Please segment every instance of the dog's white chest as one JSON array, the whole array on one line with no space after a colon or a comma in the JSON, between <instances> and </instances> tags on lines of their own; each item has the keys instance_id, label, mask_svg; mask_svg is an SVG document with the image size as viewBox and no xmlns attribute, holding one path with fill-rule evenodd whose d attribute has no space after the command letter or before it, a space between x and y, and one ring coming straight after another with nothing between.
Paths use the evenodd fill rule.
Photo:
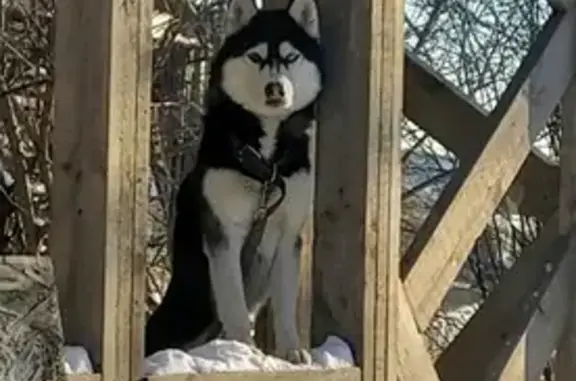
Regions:
<instances>
[{"instance_id":1,"label":"dog's white chest","mask_svg":"<svg viewBox=\"0 0 576 381\"><path fill-rule=\"evenodd\" d=\"M205 175L203 186L203 193L216 217L223 222L245 227L249 225L258 206L262 185L255 181L233 170L225 169L209 169ZM312 200L313 185L310 174L302 171L295 174L289 178L285 179L286 193L283 201L272 216L282 217L288 227L297 229L309 213ZM271 194L270 199L275 201L279 196L279 191L277 190Z\"/></svg>"},{"instance_id":2,"label":"dog's white chest","mask_svg":"<svg viewBox=\"0 0 576 381\"><path fill-rule=\"evenodd\" d=\"M285 218L286 228L291 230L295 233L300 230L308 215L311 211L313 196L313 184L312 177L309 173L303 172L299 172L286 180L286 195L282 207L282 211Z\"/></svg>"},{"instance_id":3,"label":"dog's white chest","mask_svg":"<svg viewBox=\"0 0 576 381\"><path fill-rule=\"evenodd\" d=\"M249 227L261 197L262 184L232 169L209 169L205 175L203 183L203 193L215 215L225 225L231 223L237 226ZM267 223L281 223L286 229L297 230L301 228L311 210L313 198L314 184L313 178L314 166L315 129L312 128L305 133L308 135L310 152L309 154L310 170L306 171L302 170L285 179L286 191L284 199ZM266 153L272 155L276 139L272 139L269 143L266 139L267 147L262 144L261 151L264 157ZM273 203L279 196L279 191L275 190L270 197ZM265 139L273 134L268 133L262 138ZM267 153L264 148L271 150Z\"/></svg>"},{"instance_id":4,"label":"dog's white chest","mask_svg":"<svg viewBox=\"0 0 576 381\"><path fill-rule=\"evenodd\" d=\"M259 140L261 146L260 151L264 158L269 159L272 155L276 146L276 138L278 127L279 129L280 120L276 119L266 118L261 118L261 124L264 131L264 135Z\"/></svg>"},{"instance_id":5,"label":"dog's white chest","mask_svg":"<svg viewBox=\"0 0 576 381\"><path fill-rule=\"evenodd\" d=\"M203 194L216 217L225 225L230 224L244 227L248 227L251 221L251 218L257 207L261 187L259 183L233 170L227 169L209 169L205 175L203 183Z\"/></svg>"}]
</instances>

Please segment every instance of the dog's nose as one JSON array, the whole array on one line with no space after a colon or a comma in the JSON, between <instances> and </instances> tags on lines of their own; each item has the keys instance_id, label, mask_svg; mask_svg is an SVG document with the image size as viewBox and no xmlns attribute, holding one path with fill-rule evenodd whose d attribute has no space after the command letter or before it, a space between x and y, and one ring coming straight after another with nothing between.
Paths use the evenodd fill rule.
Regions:
<instances>
[{"instance_id":1,"label":"dog's nose","mask_svg":"<svg viewBox=\"0 0 576 381\"><path fill-rule=\"evenodd\" d=\"M282 98L285 96L285 92L283 87L281 83L276 81L273 81L266 84L264 90L265 96L268 98Z\"/></svg>"}]
</instances>

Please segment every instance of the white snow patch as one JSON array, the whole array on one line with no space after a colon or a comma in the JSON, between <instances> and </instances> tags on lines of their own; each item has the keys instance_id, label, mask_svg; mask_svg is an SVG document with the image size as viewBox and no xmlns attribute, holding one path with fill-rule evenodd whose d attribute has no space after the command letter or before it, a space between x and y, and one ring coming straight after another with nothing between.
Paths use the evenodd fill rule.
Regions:
<instances>
[{"instance_id":1,"label":"white snow patch","mask_svg":"<svg viewBox=\"0 0 576 381\"><path fill-rule=\"evenodd\" d=\"M66 374L82 374L89 373L89 374L94 372L92 365L87 352L83 347L79 346L64 346L64 366Z\"/></svg>"},{"instance_id":2,"label":"white snow patch","mask_svg":"<svg viewBox=\"0 0 576 381\"><path fill-rule=\"evenodd\" d=\"M352 351L348 345L341 339L335 336L329 336L322 345L310 351L314 363L310 365L295 365L281 359L264 354L261 350L240 342L217 339L187 352L176 349L162 350L148 357L144 363L143 376L162 375L187 373L196 374L219 372L240 372L259 371L263 372L335 369L354 366ZM65 350L65 369L68 374L93 373L93 369L85 349L81 347L67 346Z\"/></svg>"}]
</instances>

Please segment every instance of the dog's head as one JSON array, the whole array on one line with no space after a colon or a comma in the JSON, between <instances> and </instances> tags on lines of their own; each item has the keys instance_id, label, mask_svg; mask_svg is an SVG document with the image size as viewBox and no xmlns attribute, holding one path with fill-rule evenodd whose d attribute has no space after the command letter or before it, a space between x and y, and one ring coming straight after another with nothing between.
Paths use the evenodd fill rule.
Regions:
<instances>
[{"instance_id":1,"label":"dog's head","mask_svg":"<svg viewBox=\"0 0 576 381\"><path fill-rule=\"evenodd\" d=\"M226 38L214 62L212 70L212 83L218 86L227 96L250 112L263 117L284 117L307 106L317 98L322 87L322 76L318 11L314 0L293 0L286 9L274 10L261 10L256 7L253 0L232 0L226 18Z\"/></svg>"}]
</instances>

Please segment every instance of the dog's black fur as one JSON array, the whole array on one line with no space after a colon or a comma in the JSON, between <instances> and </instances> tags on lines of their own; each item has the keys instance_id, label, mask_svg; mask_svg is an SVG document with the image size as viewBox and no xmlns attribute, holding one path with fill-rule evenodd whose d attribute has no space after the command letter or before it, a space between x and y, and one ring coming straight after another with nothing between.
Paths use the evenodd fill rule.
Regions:
<instances>
[{"instance_id":1,"label":"dog's black fur","mask_svg":"<svg viewBox=\"0 0 576 381\"><path fill-rule=\"evenodd\" d=\"M289 41L309 60L317 63L322 78L321 50L318 42L306 34L285 10L270 10L257 13L247 26L227 38L213 61L206 102L206 113L203 119L204 131L200 146L195 169L187 175L179 188L176 203L176 217L172 243L172 277L164 299L149 320L146 329L146 355L168 348L180 348L195 339L211 324L217 321L216 311L213 304L208 259L203 251L203 238L216 241L223 239L218 222L211 213L202 193L202 180L208 168L225 168L245 172L238 160L231 139L233 137L256 148L260 148L259 138L264 134L258 118L231 100L221 89L222 66L228 58L242 55L249 48L264 41L273 44ZM314 118L315 104L310 104L287 119L281 126L272 160L284 159L278 173L287 178L297 171L310 168L308 138L303 132Z\"/></svg>"}]
</instances>

